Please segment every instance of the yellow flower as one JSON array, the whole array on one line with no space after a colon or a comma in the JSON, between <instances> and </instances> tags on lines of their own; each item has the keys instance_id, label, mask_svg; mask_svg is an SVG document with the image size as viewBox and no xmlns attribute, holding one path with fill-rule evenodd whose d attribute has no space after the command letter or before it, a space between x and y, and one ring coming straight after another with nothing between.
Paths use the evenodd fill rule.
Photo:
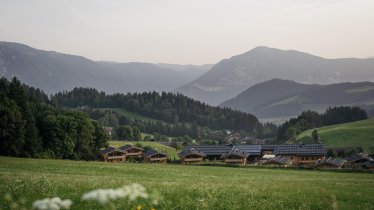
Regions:
<instances>
[{"instance_id":1,"label":"yellow flower","mask_svg":"<svg viewBox=\"0 0 374 210\"><path fill-rule=\"evenodd\" d=\"M141 210L142 208L142 206L140 204L138 207L137 205L137 210Z\"/></svg>"},{"instance_id":2,"label":"yellow flower","mask_svg":"<svg viewBox=\"0 0 374 210\"><path fill-rule=\"evenodd\" d=\"M151 210L155 210L155 208L151 208Z\"/></svg>"}]
</instances>

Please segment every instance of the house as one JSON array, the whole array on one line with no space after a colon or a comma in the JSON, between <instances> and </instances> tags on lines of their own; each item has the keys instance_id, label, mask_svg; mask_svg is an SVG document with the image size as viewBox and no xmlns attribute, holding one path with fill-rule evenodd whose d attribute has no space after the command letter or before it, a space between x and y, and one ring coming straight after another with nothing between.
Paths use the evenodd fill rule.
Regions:
<instances>
[{"instance_id":1,"label":"house","mask_svg":"<svg viewBox=\"0 0 374 210\"><path fill-rule=\"evenodd\" d=\"M348 167L356 169L362 169L367 167L366 164L369 161L373 161L373 159L367 154L360 153L357 153L353 154L344 158L347 162Z\"/></svg>"},{"instance_id":2,"label":"house","mask_svg":"<svg viewBox=\"0 0 374 210\"><path fill-rule=\"evenodd\" d=\"M128 144L123 146L122 146L118 148L120 150L127 154L126 155L127 159L136 159L141 158L144 151L144 149L134 146L130 144Z\"/></svg>"},{"instance_id":3,"label":"house","mask_svg":"<svg viewBox=\"0 0 374 210\"><path fill-rule=\"evenodd\" d=\"M264 161L264 165L268 165L281 166L286 166L290 164L290 162L289 158L281 156L277 156L275 157L270 159L265 162Z\"/></svg>"},{"instance_id":4,"label":"house","mask_svg":"<svg viewBox=\"0 0 374 210\"><path fill-rule=\"evenodd\" d=\"M338 169L342 168L342 167L346 161L344 160L337 159L330 157L329 158L325 158L321 160L317 160L315 164L315 167L318 168L338 168Z\"/></svg>"},{"instance_id":5,"label":"house","mask_svg":"<svg viewBox=\"0 0 374 210\"><path fill-rule=\"evenodd\" d=\"M248 153L237 148L233 148L230 152L227 153L222 155L221 158L222 158L224 163L233 164L246 165L247 163L247 159L249 155Z\"/></svg>"},{"instance_id":6,"label":"house","mask_svg":"<svg viewBox=\"0 0 374 210\"><path fill-rule=\"evenodd\" d=\"M255 163L259 161L261 157L261 151L262 145L235 145L234 144L233 149L237 149L244 152L244 153L248 154L247 161L247 162L251 163Z\"/></svg>"},{"instance_id":7,"label":"house","mask_svg":"<svg viewBox=\"0 0 374 210\"><path fill-rule=\"evenodd\" d=\"M211 160L220 160L222 155L227 153L230 152L233 146L231 145L187 145L184 149L184 150L188 150L192 148L205 154L206 155L206 159Z\"/></svg>"},{"instance_id":8,"label":"house","mask_svg":"<svg viewBox=\"0 0 374 210\"><path fill-rule=\"evenodd\" d=\"M148 150L143 154L144 162L147 163L167 163L167 161L168 155L166 153L157 151L158 150Z\"/></svg>"},{"instance_id":9,"label":"house","mask_svg":"<svg viewBox=\"0 0 374 210\"><path fill-rule=\"evenodd\" d=\"M272 155L275 149L278 145L262 145L261 148L261 154L264 155Z\"/></svg>"},{"instance_id":10,"label":"house","mask_svg":"<svg viewBox=\"0 0 374 210\"><path fill-rule=\"evenodd\" d=\"M304 144L300 143L302 144L293 144L277 145L272 153L278 156L282 156L287 158L290 160L290 164L293 165L314 165L317 160L321 160L325 158L326 150L324 145L322 144Z\"/></svg>"},{"instance_id":11,"label":"house","mask_svg":"<svg viewBox=\"0 0 374 210\"><path fill-rule=\"evenodd\" d=\"M374 170L374 161L372 160L367 162L366 163L366 168L370 170Z\"/></svg>"},{"instance_id":12,"label":"house","mask_svg":"<svg viewBox=\"0 0 374 210\"><path fill-rule=\"evenodd\" d=\"M206 155L205 153L198 150L194 148L187 148L189 149L184 149L179 155L182 164L192 164L201 163L203 162Z\"/></svg>"},{"instance_id":13,"label":"house","mask_svg":"<svg viewBox=\"0 0 374 210\"><path fill-rule=\"evenodd\" d=\"M101 155L102 155L105 162L124 162L126 159L126 153L119 149L114 147L109 147L101 151Z\"/></svg>"}]
</instances>

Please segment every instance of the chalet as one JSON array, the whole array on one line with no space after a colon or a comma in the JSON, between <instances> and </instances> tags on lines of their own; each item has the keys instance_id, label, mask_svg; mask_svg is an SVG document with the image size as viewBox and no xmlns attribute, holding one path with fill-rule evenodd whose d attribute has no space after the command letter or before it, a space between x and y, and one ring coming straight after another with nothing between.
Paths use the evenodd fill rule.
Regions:
<instances>
[{"instance_id":1,"label":"chalet","mask_svg":"<svg viewBox=\"0 0 374 210\"><path fill-rule=\"evenodd\" d=\"M261 154L264 155L273 155L273 153L275 149L278 145L261 145Z\"/></svg>"},{"instance_id":2,"label":"chalet","mask_svg":"<svg viewBox=\"0 0 374 210\"><path fill-rule=\"evenodd\" d=\"M248 154L247 161L250 163L256 163L261 157L261 146L263 145L237 145L233 146L233 149L239 149L237 150L242 151L247 154Z\"/></svg>"},{"instance_id":3,"label":"chalet","mask_svg":"<svg viewBox=\"0 0 374 210\"><path fill-rule=\"evenodd\" d=\"M222 158L224 163L233 164L246 165L247 163L247 159L249 155L248 153L237 148L233 148L230 152L227 153L222 155L221 158Z\"/></svg>"},{"instance_id":4,"label":"chalet","mask_svg":"<svg viewBox=\"0 0 374 210\"><path fill-rule=\"evenodd\" d=\"M290 160L290 164L293 165L314 165L317 160L321 160L325 158L326 150L325 151L325 146L322 144L287 144L283 145L277 145L272 153L278 156L282 156L287 158Z\"/></svg>"},{"instance_id":5,"label":"chalet","mask_svg":"<svg viewBox=\"0 0 374 210\"><path fill-rule=\"evenodd\" d=\"M315 167L318 168L335 168L339 169L342 168L342 167L346 161L344 160L337 159L330 157L329 158L325 158L321 160L317 160L315 164Z\"/></svg>"},{"instance_id":6,"label":"chalet","mask_svg":"<svg viewBox=\"0 0 374 210\"><path fill-rule=\"evenodd\" d=\"M356 154L353 154L344 158L347 162L348 167L356 169L360 169L368 167L366 165L366 164L368 161L372 161L373 159L366 154L358 153L354 153Z\"/></svg>"},{"instance_id":7,"label":"chalet","mask_svg":"<svg viewBox=\"0 0 374 210\"><path fill-rule=\"evenodd\" d=\"M133 159L137 159L142 157L144 150L144 149L128 144L123 146L122 146L118 148L120 150L127 154L126 155L127 159L131 158Z\"/></svg>"},{"instance_id":8,"label":"chalet","mask_svg":"<svg viewBox=\"0 0 374 210\"><path fill-rule=\"evenodd\" d=\"M167 163L167 161L168 155L166 153L160 152L156 150L148 150L143 154L144 162L147 163Z\"/></svg>"},{"instance_id":9,"label":"chalet","mask_svg":"<svg viewBox=\"0 0 374 210\"><path fill-rule=\"evenodd\" d=\"M374 170L374 161L373 160L371 161L366 162L366 168L370 170Z\"/></svg>"},{"instance_id":10,"label":"chalet","mask_svg":"<svg viewBox=\"0 0 374 210\"><path fill-rule=\"evenodd\" d=\"M233 146L231 145L187 145L184 150L188 150L192 148L205 154L206 155L206 159L211 160L220 160L222 155L227 153L230 152Z\"/></svg>"},{"instance_id":11,"label":"chalet","mask_svg":"<svg viewBox=\"0 0 374 210\"><path fill-rule=\"evenodd\" d=\"M192 164L201 163L203 162L206 155L205 153L200 151L196 149L191 147L191 148L184 149L179 155L182 164Z\"/></svg>"},{"instance_id":12,"label":"chalet","mask_svg":"<svg viewBox=\"0 0 374 210\"><path fill-rule=\"evenodd\" d=\"M109 147L101 151L101 155L102 155L105 162L124 162L126 159L126 153L119 149L114 147Z\"/></svg>"},{"instance_id":13,"label":"chalet","mask_svg":"<svg viewBox=\"0 0 374 210\"><path fill-rule=\"evenodd\" d=\"M265 162L264 165L268 165L281 166L285 166L289 165L290 161L289 158L281 156L277 156L275 157L270 159Z\"/></svg>"}]
</instances>

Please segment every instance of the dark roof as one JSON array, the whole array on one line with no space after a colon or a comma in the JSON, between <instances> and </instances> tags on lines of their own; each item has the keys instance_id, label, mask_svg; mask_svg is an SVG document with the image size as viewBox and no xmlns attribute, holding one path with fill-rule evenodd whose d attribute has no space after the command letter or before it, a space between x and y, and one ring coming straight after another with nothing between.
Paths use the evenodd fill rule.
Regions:
<instances>
[{"instance_id":1,"label":"dark roof","mask_svg":"<svg viewBox=\"0 0 374 210\"><path fill-rule=\"evenodd\" d=\"M326 153L325 147L324 144L285 144L283 145L278 145L275 149L273 153L276 155L325 155Z\"/></svg>"},{"instance_id":2,"label":"dark roof","mask_svg":"<svg viewBox=\"0 0 374 210\"><path fill-rule=\"evenodd\" d=\"M360 153L357 153L353 154L344 158L346 160L349 162L355 162L359 160L368 160L366 161L372 160L368 155Z\"/></svg>"},{"instance_id":3,"label":"dark roof","mask_svg":"<svg viewBox=\"0 0 374 210\"><path fill-rule=\"evenodd\" d=\"M277 164L284 165L288 164L289 160L287 157L279 156L277 156L265 162L265 164L273 164L273 163Z\"/></svg>"},{"instance_id":4,"label":"dark roof","mask_svg":"<svg viewBox=\"0 0 374 210\"><path fill-rule=\"evenodd\" d=\"M102 155L105 155L112 152L116 151L124 153L123 151L114 147L111 146L106 148L100 152Z\"/></svg>"},{"instance_id":5,"label":"dark roof","mask_svg":"<svg viewBox=\"0 0 374 210\"><path fill-rule=\"evenodd\" d=\"M337 159L330 157L328 158L324 158L323 160L319 160L316 162L316 166L325 165L330 165L338 167L340 167L344 164L345 160Z\"/></svg>"},{"instance_id":6,"label":"dark roof","mask_svg":"<svg viewBox=\"0 0 374 210\"><path fill-rule=\"evenodd\" d=\"M185 148L185 150L187 150L191 148L195 148L194 149L202 152L207 156L220 156L226 153L230 152L230 151L232 148L232 146L224 145L187 145Z\"/></svg>"},{"instance_id":7,"label":"dark roof","mask_svg":"<svg viewBox=\"0 0 374 210\"><path fill-rule=\"evenodd\" d=\"M168 156L166 153L155 150L147 150L143 155L143 157L149 157L157 154L161 155Z\"/></svg>"},{"instance_id":8,"label":"dark roof","mask_svg":"<svg viewBox=\"0 0 374 210\"><path fill-rule=\"evenodd\" d=\"M144 150L143 151L145 150L139 147L134 146L130 144L128 144L123 146L122 146L117 149L119 149L125 151L130 150L128 149L135 148L140 150Z\"/></svg>"},{"instance_id":9,"label":"dark roof","mask_svg":"<svg viewBox=\"0 0 374 210\"><path fill-rule=\"evenodd\" d=\"M203 156L201 157L206 157L206 154L205 153L194 148L186 148L188 149L184 149L182 152L178 154L180 156L178 157L183 157L194 154L194 155Z\"/></svg>"},{"instance_id":10,"label":"dark roof","mask_svg":"<svg viewBox=\"0 0 374 210\"><path fill-rule=\"evenodd\" d=\"M222 155L221 158L223 158L231 156L235 156L239 157L246 158L249 156L249 153L245 152L247 151L241 150L239 149L234 147L231 151Z\"/></svg>"},{"instance_id":11,"label":"dark roof","mask_svg":"<svg viewBox=\"0 0 374 210\"><path fill-rule=\"evenodd\" d=\"M273 150L279 145L262 145L261 148L262 146L262 150Z\"/></svg>"},{"instance_id":12,"label":"dark roof","mask_svg":"<svg viewBox=\"0 0 374 210\"><path fill-rule=\"evenodd\" d=\"M234 144L233 149L237 149L246 153L248 153L249 156L259 156L261 155L261 151L262 145L235 145Z\"/></svg>"}]
</instances>

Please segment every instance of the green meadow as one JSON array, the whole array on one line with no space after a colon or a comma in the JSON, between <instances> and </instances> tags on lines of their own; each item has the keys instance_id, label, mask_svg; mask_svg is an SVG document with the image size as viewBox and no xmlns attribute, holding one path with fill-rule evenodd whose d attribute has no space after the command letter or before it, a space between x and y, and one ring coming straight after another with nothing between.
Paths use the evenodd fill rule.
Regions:
<instances>
[{"instance_id":1,"label":"green meadow","mask_svg":"<svg viewBox=\"0 0 374 210\"><path fill-rule=\"evenodd\" d=\"M355 122L336 125L322 127L317 129L318 133L320 136L324 144L331 148L338 147L356 147L361 146L367 153L371 147L374 147L374 118L369 119ZM311 135L312 130L308 130L298 135L297 140L299 142L310 143L314 142Z\"/></svg>"},{"instance_id":2,"label":"green meadow","mask_svg":"<svg viewBox=\"0 0 374 210\"><path fill-rule=\"evenodd\" d=\"M34 200L56 196L74 201L71 209L101 209L92 201L81 201L81 196L86 192L99 188L115 188L132 183L142 184L148 191L156 191L163 197L158 206L143 204L142 209L190 209L350 209L374 209L374 174L364 173L349 173L286 169L256 168L247 167L243 168L207 166L162 165L156 164L114 163L55 160L27 159L0 157L0 209L9 209L3 195L11 195L13 200L29 208ZM127 200L118 200L113 203L120 209L124 209L129 204ZM136 206L136 201L131 205Z\"/></svg>"}]
</instances>

